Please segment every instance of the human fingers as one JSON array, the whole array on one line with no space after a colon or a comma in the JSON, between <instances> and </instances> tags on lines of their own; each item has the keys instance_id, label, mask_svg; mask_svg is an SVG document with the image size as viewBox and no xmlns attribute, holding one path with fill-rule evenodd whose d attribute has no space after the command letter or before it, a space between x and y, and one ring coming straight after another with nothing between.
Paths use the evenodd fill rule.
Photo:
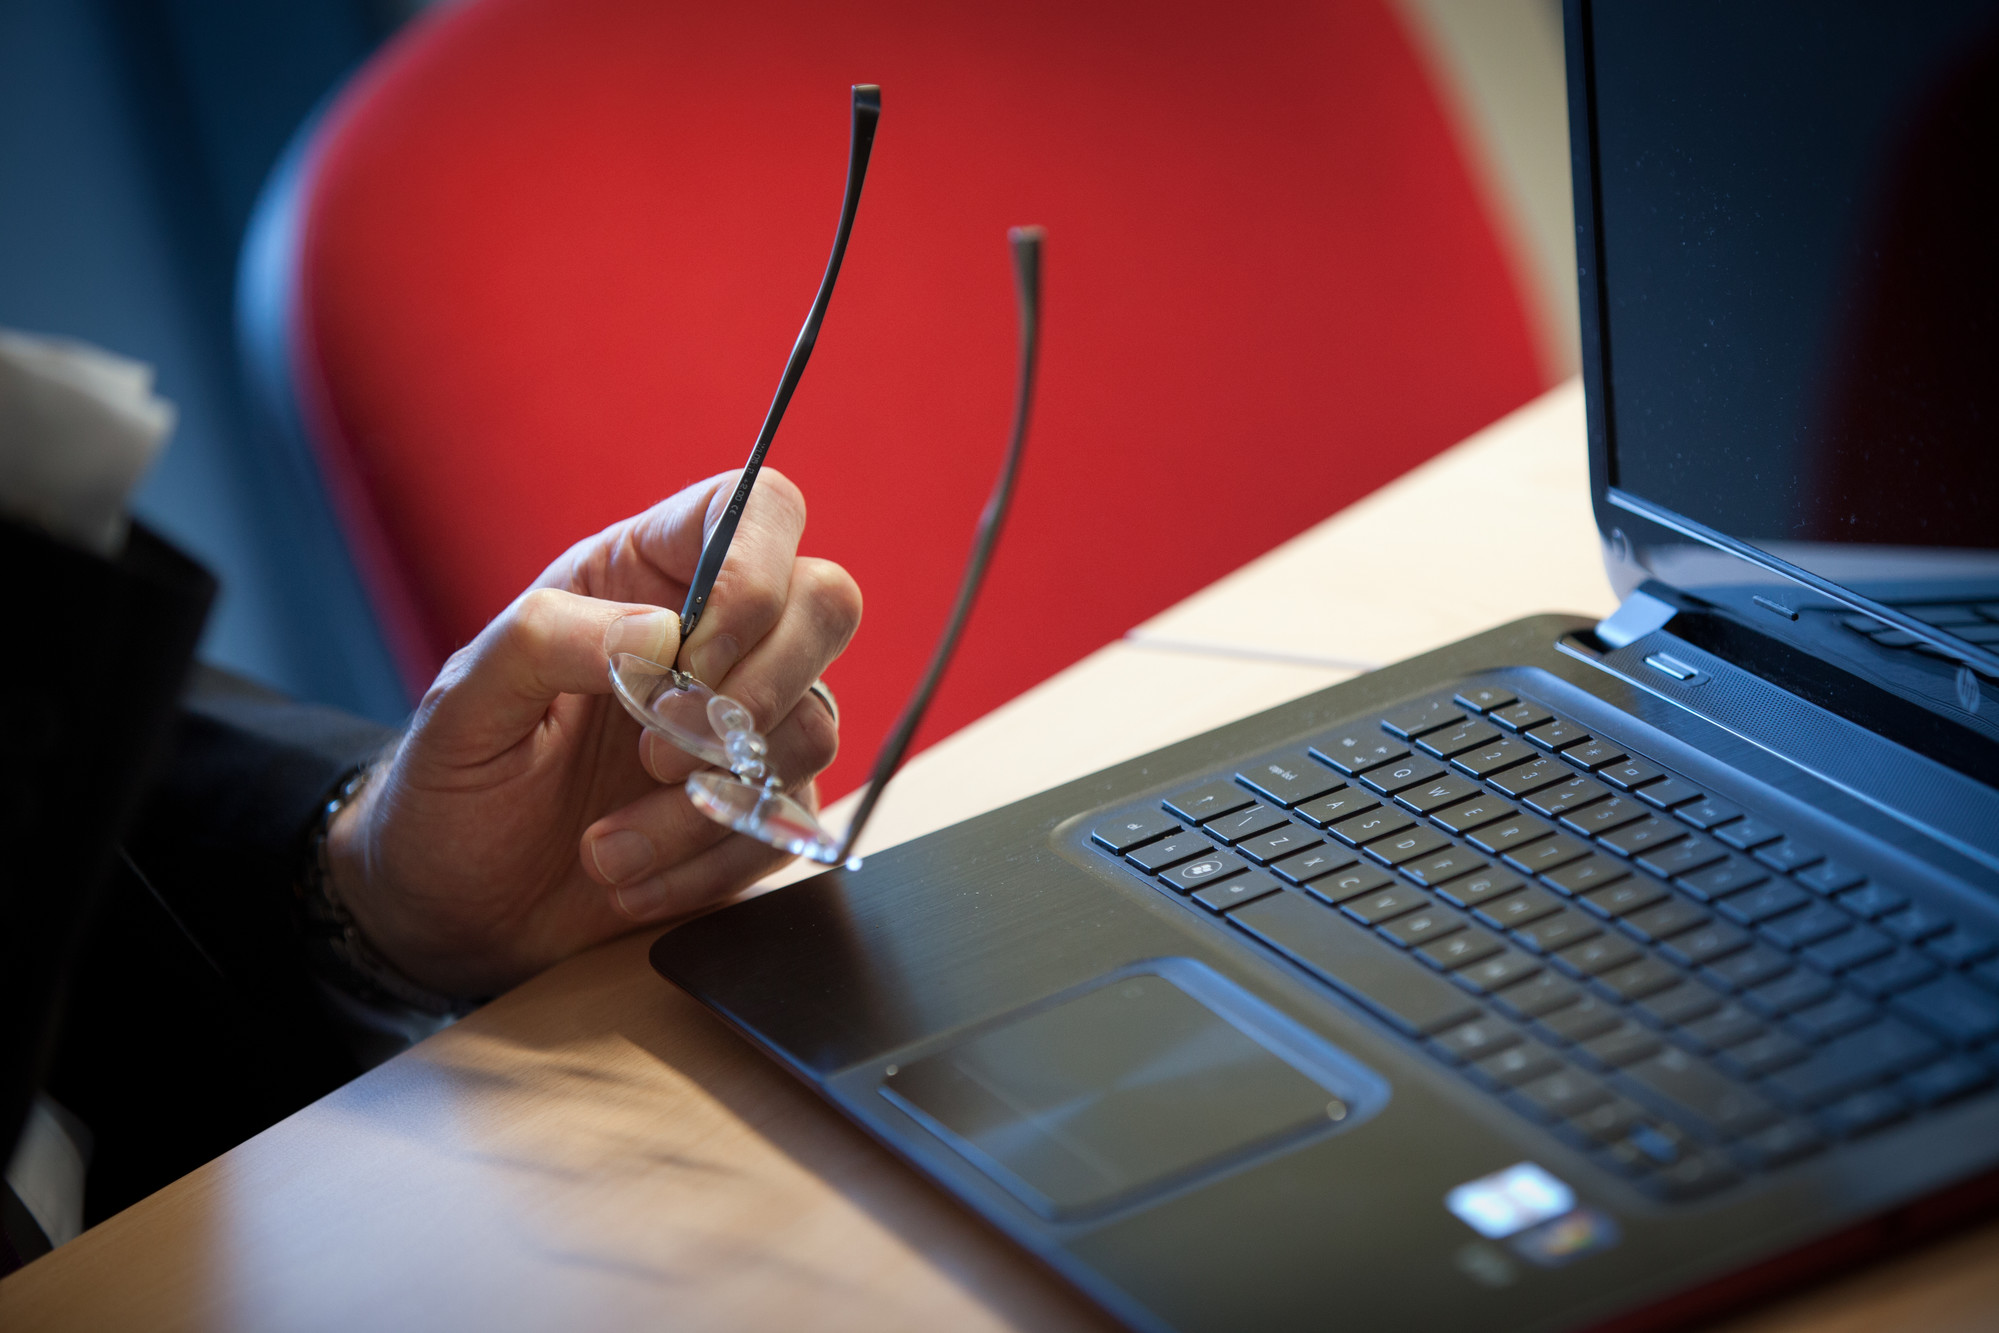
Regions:
<instances>
[{"instance_id":1,"label":"human fingers","mask_svg":"<svg viewBox=\"0 0 1999 1333\"><path fill-rule=\"evenodd\" d=\"M726 558L696 626L683 645L686 669L712 686L723 679L743 656L779 622L787 605L798 545L807 519L804 498L795 485L779 471L765 469L750 494ZM703 533L714 530L733 494L734 478L717 478L729 484L717 486L704 517ZM644 543L649 531L642 525L637 536Z\"/></svg>"},{"instance_id":2,"label":"human fingers","mask_svg":"<svg viewBox=\"0 0 1999 1333\"><path fill-rule=\"evenodd\" d=\"M602 818L585 831L580 852L587 874L608 889L612 909L630 920L648 921L691 910L747 884L792 858L788 854L715 824L695 809L683 790L676 788L653 792ZM793 794L816 806L816 796L810 785Z\"/></svg>"},{"instance_id":3,"label":"human fingers","mask_svg":"<svg viewBox=\"0 0 1999 1333\"><path fill-rule=\"evenodd\" d=\"M426 735L460 741L480 752L511 745L543 719L551 702L560 694L602 694L610 692L609 665L613 653L633 653L655 661L670 662L679 650L679 622L676 612L654 606L606 601L552 588L535 588L523 594L448 662L419 709L419 726Z\"/></svg>"},{"instance_id":4,"label":"human fingers","mask_svg":"<svg viewBox=\"0 0 1999 1333\"><path fill-rule=\"evenodd\" d=\"M745 705L764 730L790 713L813 683L846 648L860 624L863 597L856 583L840 565L821 559L801 556L794 563L786 604L778 622L748 650L714 688Z\"/></svg>"}]
</instances>

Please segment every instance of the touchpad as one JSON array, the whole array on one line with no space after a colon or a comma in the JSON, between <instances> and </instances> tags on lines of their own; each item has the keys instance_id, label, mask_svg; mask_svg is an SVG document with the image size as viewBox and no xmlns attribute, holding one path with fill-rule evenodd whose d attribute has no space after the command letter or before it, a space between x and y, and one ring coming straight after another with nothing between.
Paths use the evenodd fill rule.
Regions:
<instances>
[{"instance_id":1,"label":"touchpad","mask_svg":"<svg viewBox=\"0 0 1999 1333\"><path fill-rule=\"evenodd\" d=\"M1363 1120L1386 1101L1387 1086L1376 1074L1212 970L1189 960L1168 960L1104 979L1082 993L1002 1022L955 1045L890 1070L881 1091L1031 1207L1048 1216L1068 1215L1123 1201Z\"/></svg>"}]
</instances>

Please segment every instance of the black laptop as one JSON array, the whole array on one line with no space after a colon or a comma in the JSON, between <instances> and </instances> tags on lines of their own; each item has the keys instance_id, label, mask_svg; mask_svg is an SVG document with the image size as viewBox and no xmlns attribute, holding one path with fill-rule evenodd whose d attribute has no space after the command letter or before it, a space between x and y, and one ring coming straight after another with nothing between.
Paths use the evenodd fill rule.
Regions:
<instances>
[{"instance_id":1,"label":"black laptop","mask_svg":"<svg viewBox=\"0 0 1999 1333\"><path fill-rule=\"evenodd\" d=\"M1566 19L1593 501L1610 576L1626 600L1610 619L1530 618L1363 677L677 928L655 945L653 963L887 1146L1135 1329L1554 1329L1667 1322L1815 1273L1981 1206L1999 1190L1999 217L1999 3L1569 3Z\"/></svg>"}]
</instances>

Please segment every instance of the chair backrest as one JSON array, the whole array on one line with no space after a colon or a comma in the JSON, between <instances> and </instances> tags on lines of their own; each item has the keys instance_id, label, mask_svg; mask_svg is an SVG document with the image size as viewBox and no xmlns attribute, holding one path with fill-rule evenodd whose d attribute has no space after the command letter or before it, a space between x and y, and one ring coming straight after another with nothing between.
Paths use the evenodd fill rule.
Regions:
<instances>
[{"instance_id":1,"label":"chair backrest","mask_svg":"<svg viewBox=\"0 0 1999 1333\"><path fill-rule=\"evenodd\" d=\"M857 782L939 627L1004 440L1015 337L1003 229L1032 221L1048 228L1043 384L1017 507L980 608L925 734L941 736L1500 415L1546 385L1524 299L1428 74L1387 0L1263 0L1225 7L1185 0L804 3L800 0L476 0L422 18L359 74L316 129L300 178L291 361L319 450L407 677L415 686L573 540L700 477L741 463L826 258L844 163L849 83L881 83L884 115L853 245L816 354L770 458L803 486L812 511L805 548L848 565L868 599L861 635L830 677L851 720L828 795ZM1395 578L1388 560L1354 577Z\"/></svg>"}]
</instances>

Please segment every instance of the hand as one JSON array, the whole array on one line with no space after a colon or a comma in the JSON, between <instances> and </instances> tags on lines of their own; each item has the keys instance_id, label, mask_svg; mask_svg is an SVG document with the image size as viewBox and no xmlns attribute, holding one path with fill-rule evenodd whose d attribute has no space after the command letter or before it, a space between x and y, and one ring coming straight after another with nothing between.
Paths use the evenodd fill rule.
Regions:
<instances>
[{"instance_id":1,"label":"hand","mask_svg":"<svg viewBox=\"0 0 1999 1333\"><path fill-rule=\"evenodd\" d=\"M454 996L494 993L589 945L633 927L714 903L783 863L785 854L714 824L692 807L680 783L702 763L636 725L609 692L609 655L623 651L678 665L749 707L793 796L817 808L811 778L831 762L838 744L834 719L806 690L845 647L860 621L860 591L839 565L795 555L805 520L804 499L788 478L766 469L753 491L716 588L690 642L681 645L677 614L706 530L726 503L737 474L713 477L575 546L443 667L396 750L328 831L332 887L372 944L414 981Z\"/></svg>"}]
</instances>

